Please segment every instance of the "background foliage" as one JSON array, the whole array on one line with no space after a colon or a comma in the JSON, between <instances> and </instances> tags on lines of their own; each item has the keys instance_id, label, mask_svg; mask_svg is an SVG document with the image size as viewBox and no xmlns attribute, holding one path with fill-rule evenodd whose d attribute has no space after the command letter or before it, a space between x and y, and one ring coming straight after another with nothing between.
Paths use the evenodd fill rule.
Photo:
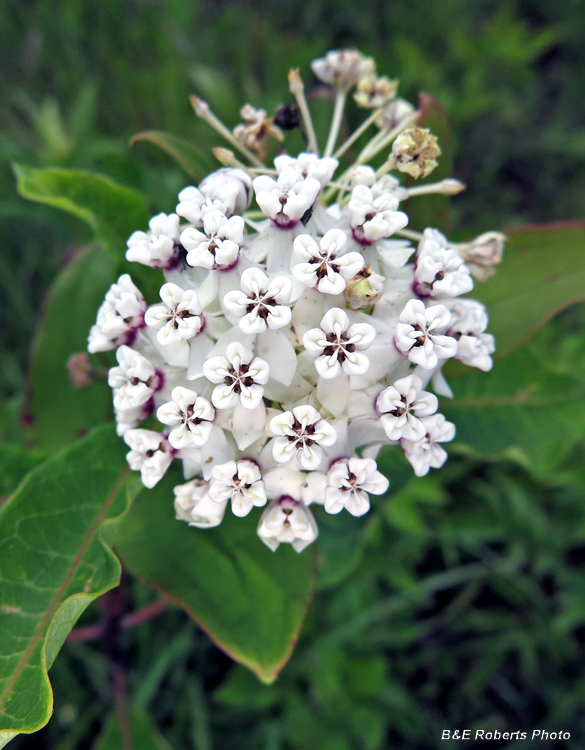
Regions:
<instances>
[{"instance_id":1,"label":"background foliage","mask_svg":"<svg viewBox=\"0 0 585 750\"><path fill-rule=\"evenodd\" d=\"M462 440L443 470L416 481L393 454L387 458L393 493L360 523L334 516L323 520L318 592L293 658L275 685L267 686L229 659L175 606L137 628L122 628L112 655L112 636L66 643L51 671L56 715L41 734L13 739L13 748L119 748L127 739L114 714L110 672L123 669L130 698L130 734L137 747L257 750L439 748L442 728L571 731L570 748L581 748L585 739L585 596L582 583L585 560L585 335L583 306L576 305L557 316L525 346L498 363L493 373L453 378L457 397L450 410ZM58 420L60 385L67 381L50 333L62 330L62 352L79 351L96 303L85 294L73 303L69 289L101 268L106 288L111 261L97 249L76 252L93 237L82 220L18 198L9 162L98 171L146 195L150 211L170 210L186 176L146 141L129 147L129 138L139 131L166 130L190 140L205 152L217 139L193 117L187 96L197 91L231 124L245 100L269 110L288 99L285 74L292 65L308 72L309 61L330 48L352 45L376 57L380 71L401 79L401 95L414 100L422 88L444 103L452 128L454 175L468 184L468 191L454 200L456 237L469 237L487 229L579 218L585 215L585 116L581 85L585 75L585 17L578 1L448 0L441 2L310 0L302 3L82 0L8 0L0 10L2 110L0 114L0 380L3 395L1 422L5 438L0 469L0 495L10 495L23 475L51 452L72 440L85 425L64 421L53 436L49 424L29 418L36 408L26 397L27 380L41 383ZM127 613L153 601L152 590L126 577L114 604ZM458 410L457 401L487 395L494 400L482 417ZM97 415L107 407L107 397L99 387L76 395ZM581 245L558 240L554 257L574 256L577 275ZM89 605L80 624L90 626L104 616L99 603ZM42 308L50 284L75 254ZM31 358L28 351L40 318L41 324ZM19 446L23 439L37 447L32 452ZM528 388L528 404L516 398Z\"/></svg>"}]
</instances>

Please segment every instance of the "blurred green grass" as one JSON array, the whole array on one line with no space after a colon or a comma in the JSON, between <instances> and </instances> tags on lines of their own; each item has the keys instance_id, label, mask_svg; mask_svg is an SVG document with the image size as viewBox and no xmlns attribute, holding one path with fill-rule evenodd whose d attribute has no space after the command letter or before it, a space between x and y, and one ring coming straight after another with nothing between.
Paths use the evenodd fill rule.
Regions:
<instances>
[{"instance_id":1,"label":"blurred green grass","mask_svg":"<svg viewBox=\"0 0 585 750\"><path fill-rule=\"evenodd\" d=\"M97 170L146 193L152 211L170 210L186 178L148 143L129 148L129 137L144 129L168 130L208 149L218 141L193 115L187 96L199 92L231 126L245 101L270 110L290 99L285 79L289 67L299 67L310 85L309 62L332 47L353 46L377 58L379 72L401 79L400 94L414 101L421 89L443 102L452 124L456 175L469 189L455 200L460 236L523 223L578 218L585 215L585 116L582 83L585 78L585 17L580 0L494 0L396 1L190 2L183 0L7 0L0 10L0 218L0 387L15 404L25 388L28 349L46 288L74 250L90 238L80 222L44 207L26 203L16 195L10 161ZM347 750L439 747L442 728L563 729L572 733L571 748L583 748L585 691L585 596L583 592L585 525L583 446L576 446L539 482L510 458L492 464L461 453L428 479L406 485L366 523L359 546L336 585L321 589L295 656L276 685L266 688L226 658L175 609L123 636L131 693L138 708L146 708L175 749ZM40 735L15 739L11 747L88 748L110 704L109 664L96 643L71 643L63 650L51 673L56 695L56 716ZM540 333L535 345L561 372L584 373L584 311L576 306ZM131 606L139 606L152 595L136 583L128 583ZM98 606L85 614L86 625L99 618Z\"/></svg>"}]
</instances>

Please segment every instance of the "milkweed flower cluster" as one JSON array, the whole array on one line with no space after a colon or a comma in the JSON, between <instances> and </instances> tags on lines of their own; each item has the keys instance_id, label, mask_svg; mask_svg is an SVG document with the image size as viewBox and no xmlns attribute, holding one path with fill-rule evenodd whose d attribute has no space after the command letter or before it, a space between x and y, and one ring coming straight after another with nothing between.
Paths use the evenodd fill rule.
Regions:
<instances>
[{"instance_id":1,"label":"milkweed flower cluster","mask_svg":"<svg viewBox=\"0 0 585 750\"><path fill-rule=\"evenodd\" d=\"M465 296L473 289L473 272L485 279L500 260L503 236L494 232L458 246L433 227L414 232L402 204L428 192L455 194L465 187L453 178L421 187L406 187L399 181L401 171L416 179L435 168L441 150L434 135L416 125L419 114L410 103L396 98L397 82L377 75L373 61L352 50L334 51L312 64L315 76L334 89L335 107L326 147L320 155L299 71L290 71L289 82L299 116L308 147L295 157L285 152L283 121L247 104L241 112L245 122L230 132L201 100L192 98L196 113L215 127L242 156L222 147L213 151L224 166L179 194L175 213L153 216L147 232L139 228L128 240L127 259L164 272L159 301L149 306L128 274L123 274L108 292L89 335L89 352L116 350L117 365L109 371L118 431L129 447L128 462L149 489L160 480L174 459L182 460L185 483L174 488L176 517L200 529L219 525L228 507L238 517L263 507L257 534L273 551L283 542L300 552L318 536L317 524L309 506L321 504L326 512L361 516L370 509L370 495L384 495L390 483L375 464L380 449L388 444L403 450L418 477L443 464L447 456L443 445L453 439L456 428L440 414L438 396L451 396L441 368L450 357L485 371L491 369L494 346L484 305ZM363 125L335 150L349 90L353 89L356 105L371 111ZM351 165L343 156L372 127L376 132ZM281 151L270 166L262 163L271 146Z\"/></svg>"}]
</instances>

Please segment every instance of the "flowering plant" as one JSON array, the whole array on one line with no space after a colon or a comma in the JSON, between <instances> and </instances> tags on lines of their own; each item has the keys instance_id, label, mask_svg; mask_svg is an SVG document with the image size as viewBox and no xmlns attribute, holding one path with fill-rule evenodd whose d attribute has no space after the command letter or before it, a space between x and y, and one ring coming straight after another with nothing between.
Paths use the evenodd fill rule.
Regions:
<instances>
[{"instance_id":1,"label":"flowering plant","mask_svg":"<svg viewBox=\"0 0 585 750\"><path fill-rule=\"evenodd\" d=\"M431 174L442 152L432 132L416 124L420 114L412 104L396 97L398 83L377 75L374 61L353 50L332 51L312 64L314 74L333 91L335 105L326 145L321 154L299 71L291 70L288 81L297 107L281 108L273 118L248 104L240 111L244 122L230 131L200 98L191 99L197 115L215 128L234 150L213 149L223 167L180 192L175 213L154 215L146 232L138 229L128 238L127 260L164 271L159 303L149 306L127 273L110 287L89 335L89 352L116 350L118 365L109 371L118 431L130 448L127 459L148 489L157 485L175 458L182 461L186 483L174 487L177 518L202 529L220 525L229 503L235 516L247 516L255 506L263 508L257 534L272 550L287 542L299 553L318 536L317 525L309 505L323 505L326 513L366 514L371 496L385 494L390 481L377 470L376 457L384 444L402 448L417 477L443 465L447 457L443 444L453 439L456 426L439 413L438 397L453 395L441 369L450 357L484 371L490 370L495 346L484 304L463 296L473 290L473 276L486 280L501 260L504 236L491 231L467 243L453 243L432 226L415 232L400 205L426 193L457 194L465 186L453 178L414 188L400 183L400 174L415 179ZM346 100L353 89L355 102L369 113L360 126L337 146ZM302 127L307 149L295 157L285 152L285 131L292 124ZM354 143L372 127L375 134L346 168L339 165ZM265 163L273 140L280 150L271 167ZM387 158L377 170L369 164L380 154ZM154 414L148 428L140 426Z\"/></svg>"}]
</instances>

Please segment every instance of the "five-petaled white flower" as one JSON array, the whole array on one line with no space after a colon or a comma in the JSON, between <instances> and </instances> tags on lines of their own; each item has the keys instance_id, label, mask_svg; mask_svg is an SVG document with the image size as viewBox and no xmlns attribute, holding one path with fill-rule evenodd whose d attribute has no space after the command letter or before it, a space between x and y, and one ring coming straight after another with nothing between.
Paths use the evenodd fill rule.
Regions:
<instances>
[{"instance_id":1,"label":"five-petaled white flower","mask_svg":"<svg viewBox=\"0 0 585 750\"><path fill-rule=\"evenodd\" d=\"M368 357L362 352L368 349L376 337L376 332L373 326L367 323L355 323L350 326L350 320L345 311L339 308L331 308L321 320L321 328L312 329L306 332L303 337L303 345L311 356L316 357L315 366L320 376L326 379L331 379L339 376L342 371L347 375L362 375L368 371L370 364Z\"/></svg>"},{"instance_id":2,"label":"five-petaled white flower","mask_svg":"<svg viewBox=\"0 0 585 750\"><path fill-rule=\"evenodd\" d=\"M231 175L220 170L208 176L198 187L189 186L179 193L179 203L176 208L176 213L199 228L203 227L205 213L214 210L218 210L227 216L232 216L238 202L242 203L242 181L235 180Z\"/></svg>"},{"instance_id":3,"label":"five-petaled white flower","mask_svg":"<svg viewBox=\"0 0 585 750\"><path fill-rule=\"evenodd\" d=\"M174 452L165 435L151 430L141 429L132 429L125 432L124 440L131 449L126 457L129 465L132 470L141 472L142 483L149 489L155 486L165 473L173 459Z\"/></svg>"},{"instance_id":4,"label":"five-petaled white flower","mask_svg":"<svg viewBox=\"0 0 585 750\"><path fill-rule=\"evenodd\" d=\"M419 296L440 299L452 298L469 292L473 287L473 280L459 252L455 249L448 249L446 239L441 233L436 230L428 228L424 232L418 248L415 267L415 291Z\"/></svg>"},{"instance_id":5,"label":"five-petaled white flower","mask_svg":"<svg viewBox=\"0 0 585 750\"><path fill-rule=\"evenodd\" d=\"M201 397L194 391L178 385L172 391L171 396L172 400L160 406L157 411L157 417L160 422L173 428L169 434L168 439L172 447L178 450L194 445L203 447L209 440L213 427L213 420L215 416L215 411L212 405L205 399Z\"/></svg>"},{"instance_id":6,"label":"five-petaled white flower","mask_svg":"<svg viewBox=\"0 0 585 750\"><path fill-rule=\"evenodd\" d=\"M323 188L331 179L339 163L337 159L331 157L319 158L316 154L310 153L300 153L296 158L285 154L277 156L274 160L274 165L279 175L287 168L295 168L300 171L304 178L310 177L318 180Z\"/></svg>"},{"instance_id":7,"label":"five-petaled white flower","mask_svg":"<svg viewBox=\"0 0 585 750\"><path fill-rule=\"evenodd\" d=\"M264 214L280 227L287 228L296 224L313 205L321 188L321 184L317 179L310 177L305 178L300 170L294 167L285 167L278 176L276 181L267 175L262 175L252 180L257 202Z\"/></svg>"},{"instance_id":8,"label":"five-petaled white flower","mask_svg":"<svg viewBox=\"0 0 585 750\"><path fill-rule=\"evenodd\" d=\"M436 305L426 308L423 302L417 299L411 299L407 304L400 315L395 334L395 342L398 349L414 363L425 369L432 369L437 366L439 359L445 359L455 356L457 352L457 341L452 337L444 335L449 326L451 315L448 309L442 304Z\"/></svg>"},{"instance_id":9,"label":"five-petaled white flower","mask_svg":"<svg viewBox=\"0 0 585 750\"><path fill-rule=\"evenodd\" d=\"M209 496L209 482L202 479L194 479L184 484L175 486L174 491L175 497L174 506L177 520L184 520L191 526L202 528L210 528L218 526L222 521L228 501L214 502Z\"/></svg>"},{"instance_id":10,"label":"five-petaled white flower","mask_svg":"<svg viewBox=\"0 0 585 750\"><path fill-rule=\"evenodd\" d=\"M344 507L351 514L355 516L362 516L369 510L370 506L368 493L379 495L385 493L389 485L389 480L379 472L375 461L371 458L363 459L353 457L338 460L334 462L327 473L324 506L327 512L333 514L339 513Z\"/></svg>"},{"instance_id":11,"label":"five-petaled white flower","mask_svg":"<svg viewBox=\"0 0 585 750\"><path fill-rule=\"evenodd\" d=\"M335 228L330 230L319 240L319 244L308 234L299 235L294 239L293 252L296 262L293 268L294 277L310 288L314 288L323 293L336 295L342 293L346 286L346 282L354 277L364 266L365 262L363 256L355 251L346 253L347 245L347 237L342 230Z\"/></svg>"},{"instance_id":12,"label":"five-petaled white flower","mask_svg":"<svg viewBox=\"0 0 585 750\"><path fill-rule=\"evenodd\" d=\"M131 344L137 328L143 326L146 303L142 294L134 284L128 274L122 274L116 283L112 284L105 297L104 301L98 310L96 324L92 326L88 339L88 351L92 353L114 349L122 344Z\"/></svg>"},{"instance_id":13,"label":"five-petaled white flower","mask_svg":"<svg viewBox=\"0 0 585 750\"><path fill-rule=\"evenodd\" d=\"M242 517L247 515L251 510L253 506L264 506L267 501L264 484L258 464L250 460L242 459L236 461L232 460L213 468L213 478L210 483L209 492L209 498L219 504L230 499L233 514Z\"/></svg>"},{"instance_id":14,"label":"five-petaled white flower","mask_svg":"<svg viewBox=\"0 0 585 750\"><path fill-rule=\"evenodd\" d=\"M335 444L337 440L337 432L326 420L322 419L318 411L310 405L296 406L292 411L284 412L273 417L270 423L270 431L275 437L272 442L274 459L279 463L286 463L296 458L301 467L307 470L315 470L321 462L323 455L323 447L329 447Z\"/></svg>"},{"instance_id":15,"label":"five-petaled white flower","mask_svg":"<svg viewBox=\"0 0 585 750\"><path fill-rule=\"evenodd\" d=\"M160 288L160 296L163 304L151 306L145 313L144 319L148 327L157 329L157 339L161 345L175 344L193 337L199 333L203 327L204 320L201 314L202 310L196 291L191 289L185 290L173 283L168 282Z\"/></svg>"},{"instance_id":16,"label":"five-petaled white flower","mask_svg":"<svg viewBox=\"0 0 585 750\"><path fill-rule=\"evenodd\" d=\"M280 543L290 543L295 551L300 553L318 537L318 527L312 514L302 501L298 501L286 495L270 504L261 516L257 531L259 538L271 549L275 552Z\"/></svg>"},{"instance_id":17,"label":"five-petaled white flower","mask_svg":"<svg viewBox=\"0 0 585 750\"><path fill-rule=\"evenodd\" d=\"M314 73L321 81L343 91L347 91L358 83L360 79L375 73L375 64L372 58L368 58L356 50L344 50L329 51L324 58L320 58L313 61L311 66Z\"/></svg>"},{"instance_id":18,"label":"five-petaled white flower","mask_svg":"<svg viewBox=\"0 0 585 750\"><path fill-rule=\"evenodd\" d=\"M208 359L203 366L204 375L211 383L218 384L212 393L211 400L216 408L223 409L234 407L239 401L246 409L256 409L261 403L264 390L263 386L268 382L270 368L267 362L259 357L254 357L253 353L238 342L233 342L226 348L226 356L219 356Z\"/></svg>"},{"instance_id":19,"label":"five-petaled white flower","mask_svg":"<svg viewBox=\"0 0 585 750\"><path fill-rule=\"evenodd\" d=\"M397 440L404 438L411 440L422 440L425 434L425 429L420 418L434 414L438 407L438 398L433 394L422 390L423 386L421 378L415 373L398 380L379 394L376 401L376 408L380 416L380 421L389 440Z\"/></svg>"},{"instance_id":20,"label":"five-petaled white flower","mask_svg":"<svg viewBox=\"0 0 585 750\"><path fill-rule=\"evenodd\" d=\"M179 257L180 220L178 214L168 214L160 213L152 218L149 222L150 231L146 233L141 231L134 232L128 239L126 257L129 261L133 261L156 268L168 269L176 265Z\"/></svg>"},{"instance_id":21,"label":"five-petaled white flower","mask_svg":"<svg viewBox=\"0 0 585 750\"><path fill-rule=\"evenodd\" d=\"M456 358L469 366L476 367L484 371L489 371L493 365L493 361L490 355L495 351L495 340L493 335L485 333L488 323L488 317L484 306L475 300L459 299L450 305L452 319L448 333L458 341L458 347Z\"/></svg>"},{"instance_id":22,"label":"five-petaled white flower","mask_svg":"<svg viewBox=\"0 0 585 750\"><path fill-rule=\"evenodd\" d=\"M258 268L249 267L241 275L241 290L233 290L227 293L224 297L223 303L226 309L239 320L239 326L244 334L252 334L263 333L267 327L273 331L289 324L291 320L291 309L286 305L290 302L292 287L290 279L284 276L276 278L271 281L265 273Z\"/></svg>"},{"instance_id":23,"label":"five-petaled white flower","mask_svg":"<svg viewBox=\"0 0 585 750\"><path fill-rule=\"evenodd\" d=\"M152 363L137 352L126 345L122 345L117 349L116 355L119 365L110 369L108 375L108 384L114 389L114 406L116 410L124 411L136 408L146 403L158 389L161 384L161 377Z\"/></svg>"},{"instance_id":24,"label":"five-petaled white flower","mask_svg":"<svg viewBox=\"0 0 585 750\"><path fill-rule=\"evenodd\" d=\"M438 443L451 441L455 435L455 425L445 419L443 414L435 414L421 419L426 432L425 437L419 441L402 440L401 444L405 452L406 457L412 465L417 476L423 476L427 474L430 468L440 468L447 459L447 453Z\"/></svg>"},{"instance_id":25,"label":"five-petaled white flower","mask_svg":"<svg viewBox=\"0 0 585 750\"><path fill-rule=\"evenodd\" d=\"M221 210L212 209L203 215L203 231L193 228L188 228L181 233L181 242L188 252L186 258L187 263L194 267L198 266L208 269L228 269L236 263L243 240L244 220L239 216L232 216L229 220Z\"/></svg>"},{"instance_id":26,"label":"five-petaled white flower","mask_svg":"<svg viewBox=\"0 0 585 750\"><path fill-rule=\"evenodd\" d=\"M375 197L372 189L363 184L354 186L348 206L350 224L354 238L361 244L368 245L381 239L388 237L398 230L404 228L408 222L408 217L405 213L396 210L400 201L390 192L384 192Z\"/></svg>"}]
</instances>

